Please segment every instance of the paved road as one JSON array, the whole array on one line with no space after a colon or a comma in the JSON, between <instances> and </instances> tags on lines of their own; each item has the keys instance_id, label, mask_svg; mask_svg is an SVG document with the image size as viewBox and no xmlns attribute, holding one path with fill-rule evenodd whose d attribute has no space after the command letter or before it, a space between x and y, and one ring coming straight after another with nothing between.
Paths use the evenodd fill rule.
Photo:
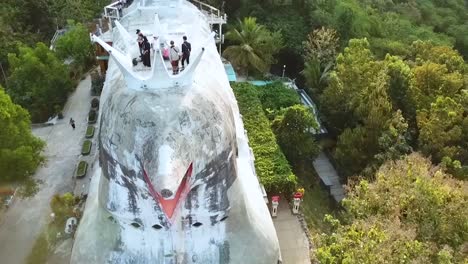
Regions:
<instances>
[{"instance_id":1,"label":"paved road","mask_svg":"<svg viewBox=\"0 0 468 264\"><path fill-rule=\"evenodd\" d=\"M53 194L73 191L72 175L81 151L81 143L85 135L87 115L90 107L90 76L81 81L75 92L71 95L64 109L64 119L60 120L53 126L33 129L33 133L48 143L44 153L47 159L47 163L36 172L35 178L43 181L40 191L33 197L25 200L16 199L6 213L2 216L0 227L0 264L22 264L30 252L37 237L47 222L50 212L49 203ZM71 116L76 122L76 130L72 129L68 122Z\"/></svg>"},{"instance_id":2,"label":"paved road","mask_svg":"<svg viewBox=\"0 0 468 264\"><path fill-rule=\"evenodd\" d=\"M310 264L309 243L307 238L301 226L297 217L291 213L289 206L284 199L280 201L277 217L273 219L280 245L283 262L283 264Z\"/></svg>"}]
</instances>

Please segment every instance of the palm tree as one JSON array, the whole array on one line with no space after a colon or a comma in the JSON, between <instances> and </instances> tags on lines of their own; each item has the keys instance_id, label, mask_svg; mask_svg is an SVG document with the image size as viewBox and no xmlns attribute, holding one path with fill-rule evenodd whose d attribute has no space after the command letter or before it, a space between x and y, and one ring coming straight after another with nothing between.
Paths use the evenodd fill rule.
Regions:
<instances>
[{"instance_id":1,"label":"palm tree","mask_svg":"<svg viewBox=\"0 0 468 264\"><path fill-rule=\"evenodd\" d=\"M250 17L246 17L243 21L239 21L238 27L232 29L227 32L226 37L231 42L237 44L227 47L223 54L234 66L244 72L248 75L249 70L252 70L264 73L268 71L272 63L275 63L273 56L282 48L282 40L280 32L271 32L262 25L258 25L256 22L256 18Z\"/></svg>"}]
</instances>

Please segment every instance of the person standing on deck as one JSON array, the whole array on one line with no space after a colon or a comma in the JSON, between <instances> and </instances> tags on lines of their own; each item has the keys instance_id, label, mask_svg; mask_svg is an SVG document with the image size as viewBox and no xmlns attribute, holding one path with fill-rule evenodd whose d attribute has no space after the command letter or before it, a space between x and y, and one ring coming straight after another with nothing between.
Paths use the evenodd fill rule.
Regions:
<instances>
[{"instance_id":1,"label":"person standing on deck","mask_svg":"<svg viewBox=\"0 0 468 264\"><path fill-rule=\"evenodd\" d=\"M189 61L191 50L191 44L187 41L187 37L185 36L183 36L184 43L183 41L182 46L182 62L181 60L182 66L182 71L184 68L184 64L185 60L187 62L187 66L189 65Z\"/></svg>"},{"instance_id":2,"label":"person standing on deck","mask_svg":"<svg viewBox=\"0 0 468 264\"><path fill-rule=\"evenodd\" d=\"M171 47L170 48L170 53L169 55L173 71L173 75L174 75L178 74L179 70L179 63L180 57L178 48L174 45L174 41L171 40L170 43Z\"/></svg>"},{"instance_id":3,"label":"person standing on deck","mask_svg":"<svg viewBox=\"0 0 468 264\"><path fill-rule=\"evenodd\" d=\"M143 63L144 66L151 67L150 56L151 46L147 38L144 38L142 46L143 51L143 55L142 59Z\"/></svg>"}]
</instances>

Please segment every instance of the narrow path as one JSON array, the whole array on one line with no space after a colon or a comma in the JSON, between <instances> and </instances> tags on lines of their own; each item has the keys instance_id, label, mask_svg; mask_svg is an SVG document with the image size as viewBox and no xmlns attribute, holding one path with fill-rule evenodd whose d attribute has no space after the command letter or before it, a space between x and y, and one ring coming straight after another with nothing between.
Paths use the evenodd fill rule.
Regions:
<instances>
[{"instance_id":1,"label":"narrow path","mask_svg":"<svg viewBox=\"0 0 468 264\"><path fill-rule=\"evenodd\" d=\"M318 156L313 162L313 165L315 170L324 184L326 185L328 190L336 202L341 202L345 196L344 189L339 180L339 177L335 169L328 159L328 158L322 150Z\"/></svg>"},{"instance_id":2,"label":"narrow path","mask_svg":"<svg viewBox=\"0 0 468 264\"><path fill-rule=\"evenodd\" d=\"M76 90L70 97L64 109L64 119L60 120L53 126L33 129L33 134L46 141L47 145L44 154L47 160L44 166L38 169L34 177L44 182L39 191L34 197L22 200L17 198L3 216L0 226L0 255L2 264L23 264L27 258L37 237L47 223L50 212L49 203L52 196L56 193L61 193L73 191L73 172L81 152L81 146L87 125L87 116L90 106L90 91L91 81L89 75L85 80L81 81ZM68 122L71 116L76 122L76 130L72 129Z\"/></svg>"},{"instance_id":3,"label":"narrow path","mask_svg":"<svg viewBox=\"0 0 468 264\"><path fill-rule=\"evenodd\" d=\"M282 199L279 204L277 217L273 219L274 224L279 241L283 262L283 264L310 264L309 243L307 238L301 226L297 217L293 215L286 200Z\"/></svg>"}]
</instances>

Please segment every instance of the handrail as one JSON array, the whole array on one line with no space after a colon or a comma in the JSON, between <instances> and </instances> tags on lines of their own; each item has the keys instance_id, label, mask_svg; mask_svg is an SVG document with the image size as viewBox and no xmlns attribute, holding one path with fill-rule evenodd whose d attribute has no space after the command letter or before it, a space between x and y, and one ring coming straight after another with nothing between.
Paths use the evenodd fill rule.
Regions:
<instances>
[{"instance_id":1,"label":"handrail","mask_svg":"<svg viewBox=\"0 0 468 264\"><path fill-rule=\"evenodd\" d=\"M212 6L198 0L188 0L194 4L198 4L199 5L199 9L202 10L207 11L211 14L215 15L219 17L221 16L221 11L218 9ZM209 10L205 10L203 7L207 8Z\"/></svg>"},{"instance_id":2,"label":"handrail","mask_svg":"<svg viewBox=\"0 0 468 264\"><path fill-rule=\"evenodd\" d=\"M105 17L110 18L120 19L120 15L118 7L117 6L121 3L118 1L116 1L104 7L104 11ZM116 15L111 14L111 13L115 13Z\"/></svg>"}]
</instances>

